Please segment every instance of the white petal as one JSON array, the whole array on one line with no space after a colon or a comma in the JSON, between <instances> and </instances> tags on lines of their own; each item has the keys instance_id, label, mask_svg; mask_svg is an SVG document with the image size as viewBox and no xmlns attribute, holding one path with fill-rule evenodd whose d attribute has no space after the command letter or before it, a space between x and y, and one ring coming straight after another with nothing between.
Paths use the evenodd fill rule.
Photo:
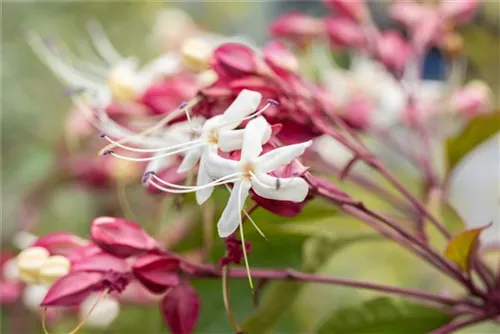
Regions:
<instances>
[{"instance_id":1,"label":"white petal","mask_svg":"<svg viewBox=\"0 0 500 334\"><path fill-rule=\"evenodd\" d=\"M245 117L255 112L259 105L262 97L260 93L254 91L243 89L239 94L233 102L226 110L223 115L224 121L231 124L230 128L236 128L241 122Z\"/></svg>"},{"instance_id":2,"label":"white petal","mask_svg":"<svg viewBox=\"0 0 500 334\"><path fill-rule=\"evenodd\" d=\"M200 160L200 163L197 176L197 181L196 186L203 186L211 182L213 180L210 176L207 171L207 165L205 162L207 156L203 154ZM201 205L209 198L213 191L214 187L208 187L196 191L196 199L198 204Z\"/></svg>"},{"instance_id":3,"label":"white petal","mask_svg":"<svg viewBox=\"0 0 500 334\"><path fill-rule=\"evenodd\" d=\"M242 148L243 142L244 132L244 128L239 130L223 130L219 132L218 141L218 147L221 151L228 152L234 151Z\"/></svg>"},{"instance_id":4,"label":"white petal","mask_svg":"<svg viewBox=\"0 0 500 334\"><path fill-rule=\"evenodd\" d=\"M281 147L273 150L257 158L256 163L259 172L265 173L270 172L282 166L291 162L298 157L303 154L306 149L312 144L312 141L308 141L302 143L291 145Z\"/></svg>"},{"instance_id":5,"label":"white petal","mask_svg":"<svg viewBox=\"0 0 500 334\"><path fill-rule=\"evenodd\" d=\"M244 135L241 156L241 160L253 160L259 156L262 151L262 144L265 143L266 138L269 139L271 134L272 130L270 126L267 122L264 117L257 117L248 123L244 130Z\"/></svg>"},{"instance_id":6,"label":"white petal","mask_svg":"<svg viewBox=\"0 0 500 334\"><path fill-rule=\"evenodd\" d=\"M192 169L198 162L203 151L199 148L195 148L190 150L189 150L184 157L180 165L177 170L178 173L184 173Z\"/></svg>"},{"instance_id":7,"label":"white petal","mask_svg":"<svg viewBox=\"0 0 500 334\"><path fill-rule=\"evenodd\" d=\"M255 176L259 179L252 178L252 188L259 196L270 199L286 201L301 202L305 199L309 191L309 186L305 180L299 177L287 178L278 178L262 173Z\"/></svg>"},{"instance_id":8,"label":"white petal","mask_svg":"<svg viewBox=\"0 0 500 334\"><path fill-rule=\"evenodd\" d=\"M251 183L247 181L242 181L234 183L234 185L230 197L226 206L218 223L218 232L220 237L223 238L227 237L233 233L241 223L241 210L248 195Z\"/></svg>"},{"instance_id":9,"label":"white petal","mask_svg":"<svg viewBox=\"0 0 500 334\"><path fill-rule=\"evenodd\" d=\"M215 151L209 151L204 154L208 155L204 161L205 168L212 179L216 179L238 172L238 166L240 162L220 157Z\"/></svg>"},{"instance_id":10,"label":"white petal","mask_svg":"<svg viewBox=\"0 0 500 334\"><path fill-rule=\"evenodd\" d=\"M449 197L450 204L455 208L463 220L468 229L482 227L493 221L493 225L489 228L481 233L481 240L483 244L500 244L500 167L498 158L500 153L500 133L483 143L463 158L455 168L450 176Z\"/></svg>"}]
</instances>

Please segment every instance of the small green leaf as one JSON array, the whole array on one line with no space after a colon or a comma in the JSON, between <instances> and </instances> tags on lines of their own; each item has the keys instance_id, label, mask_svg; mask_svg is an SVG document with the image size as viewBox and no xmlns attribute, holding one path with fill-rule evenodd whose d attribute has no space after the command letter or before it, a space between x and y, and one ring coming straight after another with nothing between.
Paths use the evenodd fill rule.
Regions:
<instances>
[{"instance_id":1,"label":"small green leaf","mask_svg":"<svg viewBox=\"0 0 500 334\"><path fill-rule=\"evenodd\" d=\"M483 227L467 230L457 234L450 240L445 251L445 257L457 264L463 271L468 272L470 268L470 261L479 244L479 236L482 231L492 225L490 224Z\"/></svg>"},{"instance_id":2,"label":"small green leaf","mask_svg":"<svg viewBox=\"0 0 500 334\"><path fill-rule=\"evenodd\" d=\"M361 334L365 333L374 334L378 333L389 334L413 334L426 333L450 321L451 316L438 310L422 305L400 300L394 300L383 297L381 298L376 298L356 306L348 307L336 311L318 328L317 333L333 334L338 333L347 334L352 333Z\"/></svg>"},{"instance_id":3,"label":"small green leaf","mask_svg":"<svg viewBox=\"0 0 500 334\"><path fill-rule=\"evenodd\" d=\"M273 282L269 284L255 313L244 322L243 327L247 333L263 333L272 332L279 320L291 306L303 287L305 283L280 281L282 282ZM334 239L327 235L322 238L310 238L304 243L303 252L303 264L300 271L307 272L314 272L320 268L335 252L352 243L381 237L374 234L367 234L366 231L358 232L351 231L351 234Z\"/></svg>"},{"instance_id":4,"label":"small green leaf","mask_svg":"<svg viewBox=\"0 0 500 334\"><path fill-rule=\"evenodd\" d=\"M448 171L452 169L465 155L477 146L492 136L500 130L500 112L496 112L482 115L475 118L455 137L448 139L446 146L446 150Z\"/></svg>"}]
</instances>

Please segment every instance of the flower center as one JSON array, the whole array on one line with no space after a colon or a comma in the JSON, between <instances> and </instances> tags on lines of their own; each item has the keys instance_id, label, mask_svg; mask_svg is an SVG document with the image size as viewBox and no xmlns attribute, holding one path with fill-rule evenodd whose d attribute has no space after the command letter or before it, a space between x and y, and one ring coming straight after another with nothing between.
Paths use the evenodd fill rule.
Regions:
<instances>
[{"instance_id":1,"label":"flower center","mask_svg":"<svg viewBox=\"0 0 500 334\"><path fill-rule=\"evenodd\" d=\"M217 145L218 143L218 136L217 132L213 131L212 131L208 134L207 138L207 142L210 144Z\"/></svg>"},{"instance_id":2,"label":"flower center","mask_svg":"<svg viewBox=\"0 0 500 334\"><path fill-rule=\"evenodd\" d=\"M251 174L253 173L254 169L254 165L250 162L244 162L242 167L242 171L243 173L242 178L246 180L250 180L252 176Z\"/></svg>"}]
</instances>

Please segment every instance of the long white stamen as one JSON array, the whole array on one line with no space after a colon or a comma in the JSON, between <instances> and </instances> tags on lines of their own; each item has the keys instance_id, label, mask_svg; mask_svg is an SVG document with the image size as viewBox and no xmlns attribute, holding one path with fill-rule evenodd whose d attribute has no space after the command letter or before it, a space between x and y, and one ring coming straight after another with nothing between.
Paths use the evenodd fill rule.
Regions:
<instances>
[{"instance_id":1,"label":"long white stamen","mask_svg":"<svg viewBox=\"0 0 500 334\"><path fill-rule=\"evenodd\" d=\"M80 111L87 121L91 124L97 129L101 131L103 130L101 125L97 120L94 114L90 108L84 103L79 99L75 98L72 98L73 102L75 105L78 111Z\"/></svg>"},{"instance_id":2,"label":"long white stamen","mask_svg":"<svg viewBox=\"0 0 500 334\"><path fill-rule=\"evenodd\" d=\"M250 288L253 290L253 283L250 270L247 253L246 249L246 245L244 237L243 224L241 216L242 205L241 200L242 188L243 190L242 184L241 184L239 189L238 196L238 205L239 225L240 233L242 250L244 257L245 265L249 281Z\"/></svg>"},{"instance_id":3,"label":"long white stamen","mask_svg":"<svg viewBox=\"0 0 500 334\"><path fill-rule=\"evenodd\" d=\"M255 221L251 218L250 214L244 209L243 208L243 212L248 219L252 224L257 231L263 238L267 240L267 238L263 232L258 226ZM231 191L231 189L226 184L226 188L230 193Z\"/></svg>"},{"instance_id":4,"label":"long white stamen","mask_svg":"<svg viewBox=\"0 0 500 334\"><path fill-rule=\"evenodd\" d=\"M182 108L185 112L186 117L190 126L193 131L197 132L201 131L202 127L195 127L192 122L191 116L190 115L190 111L186 108Z\"/></svg>"},{"instance_id":5,"label":"long white stamen","mask_svg":"<svg viewBox=\"0 0 500 334\"><path fill-rule=\"evenodd\" d=\"M191 145L200 143L205 141L206 140L202 139L195 140L185 143L159 148L146 148L148 149L135 148L130 146L124 145L114 140L105 134L100 135L111 143L118 147L125 149L132 152L145 153L151 153L163 151L168 151L172 149L176 149Z\"/></svg>"},{"instance_id":6,"label":"long white stamen","mask_svg":"<svg viewBox=\"0 0 500 334\"><path fill-rule=\"evenodd\" d=\"M92 42L100 56L107 62L112 65L116 64L123 58L116 50L108 38L103 30L101 25L97 21L93 20L87 23L87 29L91 37Z\"/></svg>"},{"instance_id":7,"label":"long white stamen","mask_svg":"<svg viewBox=\"0 0 500 334\"><path fill-rule=\"evenodd\" d=\"M149 157L139 158L129 157L118 154L112 151L107 151L103 152L103 155L109 154L113 156L114 157L124 160L136 162L142 162L149 161L181 153L187 150L194 149L192 148L200 147L205 145L205 143L197 143L199 144L194 144L190 146L186 147L176 150L167 152L163 154Z\"/></svg>"},{"instance_id":8,"label":"long white stamen","mask_svg":"<svg viewBox=\"0 0 500 334\"><path fill-rule=\"evenodd\" d=\"M172 120L179 116L184 112L183 109L186 108L190 108L197 104L201 99L201 97L197 97L192 100L185 106L178 108L167 115L156 124L133 136L125 138L119 141L120 144L133 141L133 140L142 138L151 133L161 128L166 125ZM113 149L117 145L113 144L109 144L100 151L97 155L101 155L105 152Z\"/></svg>"},{"instance_id":9,"label":"long white stamen","mask_svg":"<svg viewBox=\"0 0 500 334\"><path fill-rule=\"evenodd\" d=\"M267 240L267 238L263 232L258 226L255 221L251 218L250 214L244 209L243 208L243 212L247 218L252 224L256 230L263 238Z\"/></svg>"},{"instance_id":10,"label":"long white stamen","mask_svg":"<svg viewBox=\"0 0 500 334\"><path fill-rule=\"evenodd\" d=\"M40 36L30 32L28 35L27 40L32 49L47 66L63 81L73 87L79 87L95 89L101 88L102 86L96 83L75 70L70 66L69 66L56 56L53 52L48 49Z\"/></svg>"},{"instance_id":11,"label":"long white stamen","mask_svg":"<svg viewBox=\"0 0 500 334\"><path fill-rule=\"evenodd\" d=\"M184 189L186 190L180 189L172 189L164 187L156 183L152 178L149 179L149 184L153 185L156 188L164 192L176 194L181 194L190 193L207 188L229 183L233 183L239 180L241 178L237 178L226 180L216 184L209 184L201 186L191 189Z\"/></svg>"},{"instance_id":12,"label":"long white stamen","mask_svg":"<svg viewBox=\"0 0 500 334\"><path fill-rule=\"evenodd\" d=\"M153 178L161 183L162 183L173 188L183 189L187 190L189 189L194 190L198 190L200 186L188 186L171 183L160 178L155 174L153 172L152 176ZM226 180L235 178L237 176L241 176L242 172L238 172L236 173L230 174L215 180L207 184L212 186L216 185L220 185L221 183L220 182L224 181L224 184L227 183Z\"/></svg>"}]
</instances>

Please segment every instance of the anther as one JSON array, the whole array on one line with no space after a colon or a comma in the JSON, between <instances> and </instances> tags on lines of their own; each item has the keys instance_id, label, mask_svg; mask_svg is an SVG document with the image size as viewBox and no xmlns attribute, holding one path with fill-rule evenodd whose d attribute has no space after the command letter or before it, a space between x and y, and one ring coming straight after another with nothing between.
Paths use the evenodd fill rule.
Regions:
<instances>
[{"instance_id":1,"label":"anther","mask_svg":"<svg viewBox=\"0 0 500 334\"><path fill-rule=\"evenodd\" d=\"M107 135L103 132L101 132L99 136L102 138L103 138Z\"/></svg>"},{"instance_id":2,"label":"anther","mask_svg":"<svg viewBox=\"0 0 500 334\"><path fill-rule=\"evenodd\" d=\"M112 150L106 150L101 154L103 155L107 155L112 154L115 152Z\"/></svg>"},{"instance_id":3,"label":"anther","mask_svg":"<svg viewBox=\"0 0 500 334\"><path fill-rule=\"evenodd\" d=\"M188 103L186 102L182 102L179 106L178 108L181 109L183 109L187 107L188 105Z\"/></svg>"},{"instance_id":4,"label":"anther","mask_svg":"<svg viewBox=\"0 0 500 334\"><path fill-rule=\"evenodd\" d=\"M144 173L142 178L142 182L143 184L147 182L149 180L150 176L155 175L155 172L153 171L148 171Z\"/></svg>"},{"instance_id":5,"label":"anther","mask_svg":"<svg viewBox=\"0 0 500 334\"><path fill-rule=\"evenodd\" d=\"M273 105L278 106L279 104L280 103L276 100L272 99L267 99L267 102Z\"/></svg>"}]
</instances>

